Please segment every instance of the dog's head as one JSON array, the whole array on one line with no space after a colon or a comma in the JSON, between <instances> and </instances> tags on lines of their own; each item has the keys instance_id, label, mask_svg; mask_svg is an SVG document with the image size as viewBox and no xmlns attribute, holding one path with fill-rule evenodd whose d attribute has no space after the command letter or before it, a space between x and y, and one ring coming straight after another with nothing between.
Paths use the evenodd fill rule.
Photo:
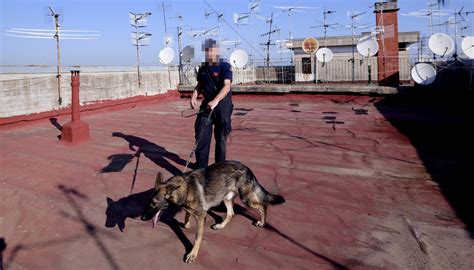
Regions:
<instances>
[{"instance_id":1,"label":"dog's head","mask_svg":"<svg viewBox=\"0 0 474 270\"><path fill-rule=\"evenodd\" d=\"M184 178L180 176L175 176L164 182L163 181L162 174L158 173L155 184L155 188L151 196L145 206L141 219L145 221L152 219L157 212L166 208L170 205L180 206L184 204L186 193L186 183Z\"/></svg>"}]
</instances>

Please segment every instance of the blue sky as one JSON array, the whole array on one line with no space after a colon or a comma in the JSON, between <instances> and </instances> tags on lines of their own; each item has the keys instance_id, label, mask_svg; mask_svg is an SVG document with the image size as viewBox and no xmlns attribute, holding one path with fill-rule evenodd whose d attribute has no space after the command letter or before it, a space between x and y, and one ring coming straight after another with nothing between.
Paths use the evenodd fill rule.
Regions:
<instances>
[{"instance_id":1,"label":"blue sky","mask_svg":"<svg viewBox=\"0 0 474 270\"><path fill-rule=\"evenodd\" d=\"M159 6L162 1L158 0L58 0L54 1L38 0L1 0L0 5L1 12L0 25L2 32L0 39L1 65L56 65L56 49L54 40L26 39L5 36L5 30L12 28L44 28L53 29L53 24L45 22L45 8L49 6L61 7L64 13L61 29L100 30L101 37L97 40L65 40L61 42L62 63L65 65L134 66L136 61L135 50L130 41L130 32L134 29L129 25L128 12L152 12L146 30L153 34L150 46L141 48L141 65L159 65L158 53L164 46L164 36L163 15ZM366 15L360 20L361 24L375 24L375 19L371 8L376 0L326 0L322 1L312 0L261 0L260 15L269 16L272 11L278 13L271 5L317 6L321 8L301 13L292 13L291 18L293 37L323 36L322 29L311 29L310 26L321 24L315 20L321 21L324 8L337 11L330 18L329 23L350 24L345 11L351 10L366 11ZM184 25L188 28L202 28L206 26L204 15L205 10L210 11L203 0L164 0L171 7L167 8L167 20L169 33L174 39L173 47L177 48L176 36L178 20L168 18L180 15L184 17ZM226 20L232 24L232 12L246 12L248 8L248 0L208 0L212 7L224 14ZM241 34L250 41L253 28L254 47L261 51L262 47L257 44L264 41L257 36L269 30L267 24L260 20L254 20L253 27L249 25L239 27ZM399 31L419 31L428 35L428 19L399 16ZM399 0L400 13L406 13L426 8L428 0ZM465 5L465 10L474 10L474 0L448 0L445 9L457 9ZM288 37L288 18L285 13L275 19L276 26L281 29L278 37L283 39ZM238 36L226 25L220 22L223 39L236 40ZM202 39L194 39L189 35L184 35L183 45L199 45ZM474 34L474 13L463 25L471 26L464 34ZM211 15L208 20L208 27L218 26L216 15ZM328 35L349 35L351 30L329 31ZM250 50L248 44L242 44L243 49ZM224 57L229 52L223 50Z\"/></svg>"}]
</instances>

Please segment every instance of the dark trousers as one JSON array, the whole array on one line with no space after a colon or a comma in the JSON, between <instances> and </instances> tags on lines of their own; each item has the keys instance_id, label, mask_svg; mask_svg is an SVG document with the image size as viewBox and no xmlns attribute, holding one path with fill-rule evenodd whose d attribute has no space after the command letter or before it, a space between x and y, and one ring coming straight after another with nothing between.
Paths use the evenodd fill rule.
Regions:
<instances>
[{"instance_id":1,"label":"dark trousers","mask_svg":"<svg viewBox=\"0 0 474 270\"><path fill-rule=\"evenodd\" d=\"M195 124L195 138L198 143L195 154L196 154L196 161L194 169L204 168L208 166L209 160L210 147L212 136L212 130L214 125L214 135L216 143L215 152L215 163L226 161L226 151L227 139L231 131L231 117L233 109L233 105L231 99L228 97L222 100L221 100L212 113L210 117L209 116L210 110L206 110L205 112L198 115ZM201 110L205 109L208 103L204 102L201 106Z\"/></svg>"}]
</instances>

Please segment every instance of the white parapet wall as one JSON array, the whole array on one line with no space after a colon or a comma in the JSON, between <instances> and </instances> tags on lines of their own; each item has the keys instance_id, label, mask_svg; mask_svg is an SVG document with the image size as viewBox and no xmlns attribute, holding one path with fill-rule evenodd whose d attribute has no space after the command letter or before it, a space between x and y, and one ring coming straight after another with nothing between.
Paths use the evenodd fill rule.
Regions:
<instances>
[{"instance_id":1,"label":"white parapet wall","mask_svg":"<svg viewBox=\"0 0 474 270\"><path fill-rule=\"evenodd\" d=\"M71 79L70 73L64 73L61 80L61 88L60 93L62 100L61 106L58 101L59 96L56 76L52 74L0 74L0 118L34 114L56 110L68 107L71 103L71 87L70 83ZM138 87L138 77L136 72L98 72L90 73L84 72L80 73L80 100L82 105L129 98L140 96L152 96L166 93L177 88L178 80L178 71L173 69L168 74L168 71L146 71L141 73L141 87Z\"/></svg>"}]
</instances>

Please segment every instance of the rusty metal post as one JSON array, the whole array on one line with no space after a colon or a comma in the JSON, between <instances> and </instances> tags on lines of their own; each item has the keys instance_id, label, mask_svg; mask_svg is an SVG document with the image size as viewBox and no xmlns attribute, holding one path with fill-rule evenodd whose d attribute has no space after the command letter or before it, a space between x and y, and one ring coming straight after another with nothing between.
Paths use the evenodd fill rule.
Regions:
<instances>
[{"instance_id":1,"label":"rusty metal post","mask_svg":"<svg viewBox=\"0 0 474 270\"><path fill-rule=\"evenodd\" d=\"M79 71L71 71L71 78L72 98L72 104L71 102L72 110L72 121L80 121L80 107L79 94L80 80Z\"/></svg>"},{"instance_id":2,"label":"rusty metal post","mask_svg":"<svg viewBox=\"0 0 474 270\"><path fill-rule=\"evenodd\" d=\"M79 92L80 80L79 71L71 71L71 78L72 96L71 111L72 115L71 118L71 122L64 125L62 130L61 141L66 142L74 143L86 140L89 138L89 126L87 123L80 121L80 101Z\"/></svg>"}]
</instances>

